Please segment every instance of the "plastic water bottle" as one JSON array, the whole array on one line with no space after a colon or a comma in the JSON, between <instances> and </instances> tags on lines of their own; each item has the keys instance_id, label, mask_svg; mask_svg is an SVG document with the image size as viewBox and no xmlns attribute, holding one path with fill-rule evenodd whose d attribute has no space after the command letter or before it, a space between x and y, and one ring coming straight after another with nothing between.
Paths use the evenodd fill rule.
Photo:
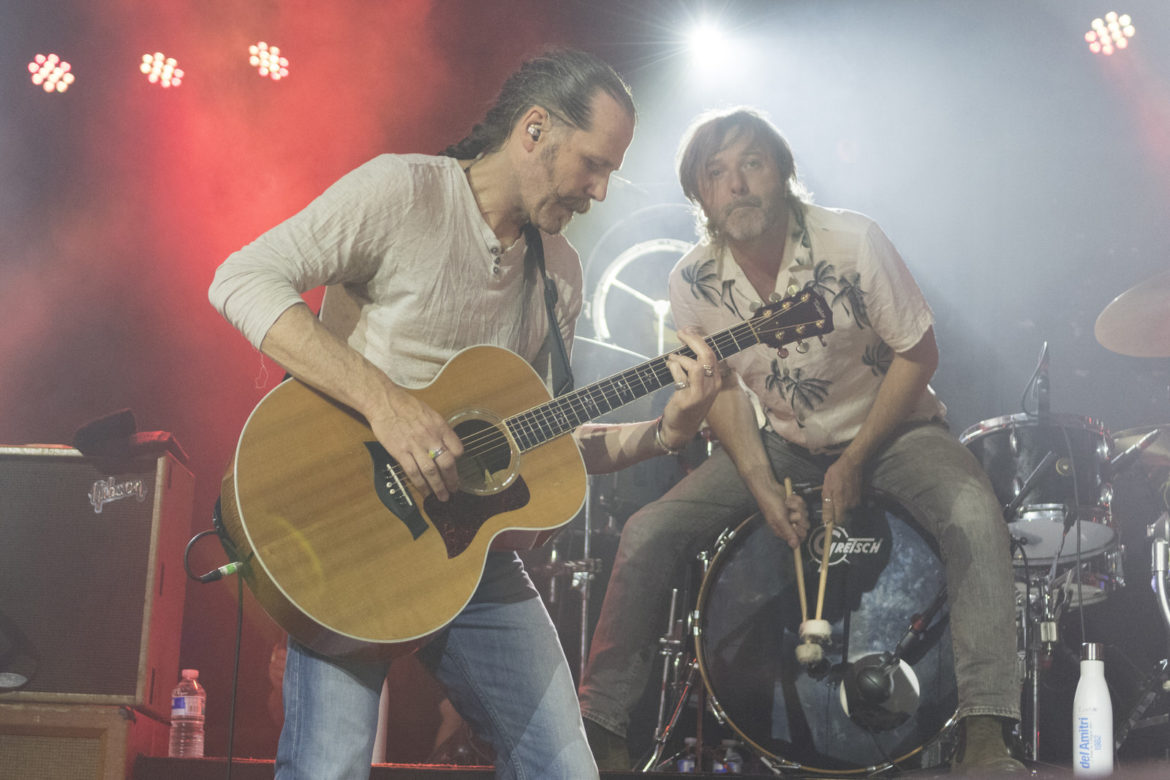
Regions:
<instances>
[{"instance_id":1,"label":"plastic water bottle","mask_svg":"<svg viewBox=\"0 0 1170 780\"><path fill-rule=\"evenodd\" d=\"M694 773L698 771L698 754L697 739L694 737L686 737L684 740L684 748L677 761L677 768L679 773Z\"/></svg>"},{"instance_id":2,"label":"plastic water bottle","mask_svg":"<svg viewBox=\"0 0 1170 780\"><path fill-rule=\"evenodd\" d=\"M738 751L738 742L734 739L725 739L721 741L721 746L717 752L712 767L712 773L741 774L743 770L743 757Z\"/></svg>"},{"instance_id":3,"label":"plastic water bottle","mask_svg":"<svg viewBox=\"0 0 1170 780\"><path fill-rule=\"evenodd\" d=\"M204 756L204 731L206 694L204 689L198 682L198 669L184 669L181 673L181 679L172 692L171 724L170 728L168 753L169 757L200 758Z\"/></svg>"},{"instance_id":4,"label":"plastic water bottle","mask_svg":"<svg viewBox=\"0 0 1170 780\"><path fill-rule=\"evenodd\" d=\"M1073 740L1073 775L1091 777L1107 776L1113 772L1113 717L1111 701L1104 674L1103 645L1096 643L1083 643L1082 648L1082 659L1080 663L1080 678L1074 695L1072 732Z\"/></svg>"}]
</instances>

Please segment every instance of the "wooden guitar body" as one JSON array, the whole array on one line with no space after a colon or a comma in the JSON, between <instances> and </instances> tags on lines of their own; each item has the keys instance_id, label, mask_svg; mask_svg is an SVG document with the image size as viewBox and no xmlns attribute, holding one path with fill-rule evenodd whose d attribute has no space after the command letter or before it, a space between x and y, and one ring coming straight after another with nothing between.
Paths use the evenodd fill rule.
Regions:
<instances>
[{"instance_id":1,"label":"wooden guitar body","mask_svg":"<svg viewBox=\"0 0 1170 780\"><path fill-rule=\"evenodd\" d=\"M361 416L300 382L290 379L272 390L248 417L222 490L222 521L242 561L246 580L263 608L296 639L316 651L338 656L389 657L414 649L419 642L455 617L473 594L493 539L514 550L540 545L549 532L572 518L584 503L586 482L583 462L571 436L550 440L531 453L521 453L511 440L502 472L506 484L480 485L480 494L461 492L445 503L410 492L420 514L412 519L398 516L380 496L390 476L370 451L375 438ZM491 425L500 432L500 420L549 401L549 393L528 363L508 350L480 345L457 353L429 385L413 393L446 417L466 441L460 427Z\"/></svg>"}]
</instances>

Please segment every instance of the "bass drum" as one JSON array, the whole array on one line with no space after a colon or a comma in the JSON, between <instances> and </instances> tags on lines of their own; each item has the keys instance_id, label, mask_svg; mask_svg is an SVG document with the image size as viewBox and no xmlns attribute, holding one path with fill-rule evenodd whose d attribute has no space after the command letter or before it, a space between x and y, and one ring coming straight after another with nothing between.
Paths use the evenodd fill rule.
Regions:
<instances>
[{"instance_id":1,"label":"bass drum","mask_svg":"<svg viewBox=\"0 0 1170 780\"><path fill-rule=\"evenodd\" d=\"M907 631L914 615L926 612L945 585L944 569L934 542L908 510L889 495L869 490L846 526L833 530L822 616L832 625L831 640L825 648L825 670L812 673L796 660L801 612L792 550L771 532L758 513L722 536L700 590L695 629L697 656L702 676L717 713L755 750L788 768L840 774L871 773L914 757L953 721L958 699L947 611L942 609L916 647L905 656L919 682L920 698L914 712L896 728L872 732L852 721L843 706L840 690L853 662L874 654L893 651ZM810 619L815 613L824 530L816 510L812 530L801 547ZM806 495L811 507L820 507L819 488Z\"/></svg>"}]
</instances>

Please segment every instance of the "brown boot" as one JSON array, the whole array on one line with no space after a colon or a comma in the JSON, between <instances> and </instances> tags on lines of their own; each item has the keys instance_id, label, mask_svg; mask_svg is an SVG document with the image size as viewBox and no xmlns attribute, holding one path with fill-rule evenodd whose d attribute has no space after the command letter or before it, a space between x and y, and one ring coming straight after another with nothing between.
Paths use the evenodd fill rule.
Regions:
<instances>
[{"instance_id":1,"label":"brown boot","mask_svg":"<svg viewBox=\"0 0 1170 780\"><path fill-rule=\"evenodd\" d=\"M631 764L626 738L608 730L585 717L584 723L587 739L599 770L630 770Z\"/></svg>"},{"instance_id":2,"label":"brown boot","mask_svg":"<svg viewBox=\"0 0 1170 780\"><path fill-rule=\"evenodd\" d=\"M1027 768L1019 761L1013 757L1005 741L1003 723L999 717L984 715L967 716L962 722L963 735L958 757L951 767L954 774L994 776L1004 774L1019 774L1028 772Z\"/></svg>"}]
</instances>

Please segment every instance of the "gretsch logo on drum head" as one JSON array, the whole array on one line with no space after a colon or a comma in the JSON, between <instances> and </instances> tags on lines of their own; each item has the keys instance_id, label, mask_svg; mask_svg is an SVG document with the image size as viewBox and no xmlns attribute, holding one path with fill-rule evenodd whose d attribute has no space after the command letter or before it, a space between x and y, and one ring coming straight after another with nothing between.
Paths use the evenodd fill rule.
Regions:
<instances>
[{"instance_id":1,"label":"gretsch logo on drum head","mask_svg":"<svg viewBox=\"0 0 1170 780\"><path fill-rule=\"evenodd\" d=\"M833 566L850 561L850 556L859 556L876 555L881 551L884 539L876 537L851 537L846 529L839 526L834 526L828 566ZM814 529L805 543L810 553L818 563L822 560L825 540L825 526L821 525Z\"/></svg>"}]
</instances>

